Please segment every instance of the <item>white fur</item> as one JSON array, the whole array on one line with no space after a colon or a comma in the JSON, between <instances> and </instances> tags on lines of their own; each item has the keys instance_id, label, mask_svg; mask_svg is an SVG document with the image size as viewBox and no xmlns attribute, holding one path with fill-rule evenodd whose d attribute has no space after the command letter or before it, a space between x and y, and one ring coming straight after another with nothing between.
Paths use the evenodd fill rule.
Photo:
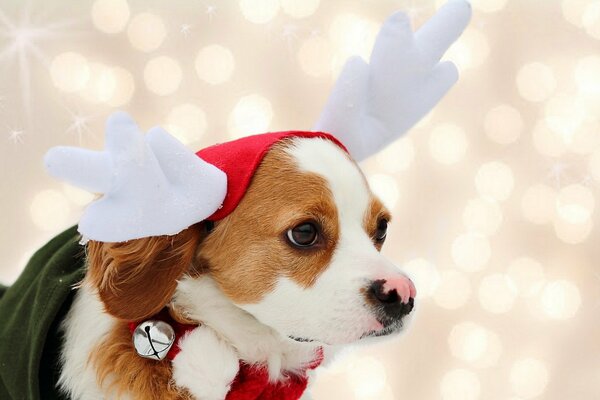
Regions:
<instances>
[{"instance_id":1,"label":"white fur","mask_svg":"<svg viewBox=\"0 0 600 400\"><path fill-rule=\"evenodd\" d=\"M58 383L62 391L66 392L71 399L99 400L107 398L102 393L96 381L96 372L88 361L95 347L111 330L114 324L114 319L104 312L102 304L90 288L85 285L78 290L71 308L62 325L62 329L65 334L63 348L61 354L62 368L60 378Z\"/></svg>"},{"instance_id":2,"label":"white fur","mask_svg":"<svg viewBox=\"0 0 600 400\"><path fill-rule=\"evenodd\" d=\"M208 327L200 326L181 339L179 343L181 351L173 361L173 378L177 386L185 388L198 399L207 400L221 400L225 398L230 389L231 384L239 369L239 361L232 347L220 338Z\"/></svg>"},{"instance_id":3,"label":"white fur","mask_svg":"<svg viewBox=\"0 0 600 400\"><path fill-rule=\"evenodd\" d=\"M317 346L305 343L299 343L282 336L271 328L258 321L250 314L233 304L221 291L209 276L204 276L197 278L186 277L179 282L174 301L180 309L184 309L187 316L199 321L211 328L229 343L234 348L240 359L249 364L260 363L267 364L271 381L282 378L282 371L299 371L303 369L315 359Z\"/></svg>"},{"instance_id":4,"label":"white fur","mask_svg":"<svg viewBox=\"0 0 600 400\"><path fill-rule=\"evenodd\" d=\"M353 342L359 339L366 333L381 327L365 301L361 290L373 280L399 273L398 269L377 251L363 226L363 221L369 205L371 196L367 182L358 167L340 148L330 141L322 139L295 139L288 150L301 170L321 175L327 182L337 208L340 237L330 264L311 287L305 288L288 278L280 278L274 290L257 303L239 305L244 309L285 336L293 336L315 340L328 344L335 344Z\"/></svg>"}]
</instances>

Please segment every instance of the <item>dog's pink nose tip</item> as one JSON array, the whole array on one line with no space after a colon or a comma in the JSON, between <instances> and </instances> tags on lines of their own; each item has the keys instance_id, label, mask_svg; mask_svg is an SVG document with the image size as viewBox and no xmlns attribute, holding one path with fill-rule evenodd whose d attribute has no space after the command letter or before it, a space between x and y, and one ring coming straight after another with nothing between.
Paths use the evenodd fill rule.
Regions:
<instances>
[{"instance_id":1,"label":"dog's pink nose tip","mask_svg":"<svg viewBox=\"0 0 600 400\"><path fill-rule=\"evenodd\" d=\"M397 277L386 279L383 288L384 293L389 293L395 290L398 295L401 299L402 303L408 303L411 298L416 298L416 288L413 282L409 278L404 276L399 276L401 277Z\"/></svg>"}]
</instances>

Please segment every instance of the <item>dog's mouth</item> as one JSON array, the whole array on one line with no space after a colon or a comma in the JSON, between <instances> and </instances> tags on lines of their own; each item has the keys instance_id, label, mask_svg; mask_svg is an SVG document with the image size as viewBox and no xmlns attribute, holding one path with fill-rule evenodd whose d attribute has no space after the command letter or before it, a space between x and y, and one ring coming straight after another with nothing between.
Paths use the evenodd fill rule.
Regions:
<instances>
[{"instance_id":1,"label":"dog's mouth","mask_svg":"<svg viewBox=\"0 0 600 400\"><path fill-rule=\"evenodd\" d=\"M369 331L361 336L359 340L376 337L381 337L388 336L401 331L403 327L402 321L396 321L395 323L389 324L382 329Z\"/></svg>"},{"instance_id":2,"label":"dog's mouth","mask_svg":"<svg viewBox=\"0 0 600 400\"><path fill-rule=\"evenodd\" d=\"M305 338L292 336L287 336L291 339L298 342L305 343L309 343L316 342L316 340L314 339Z\"/></svg>"},{"instance_id":3,"label":"dog's mouth","mask_svg":"<svg viewBox=\"0 0 600 400\"><path fill-rule=\"evenodd\" d=\"M289 335L288 338L296 342L300 343L311 344L315 344L328 346L332 344L322 341L324 340L309 338L293 336Z\"/></svg>"},{"instance_id":4,"label":"dog's mouth","mask_svg":"<svg viewBox=\"0 0 600 400\"><path fill-rule=\"evenodd\" d=\"M396 320L390 321L381 322L383 329L372 330L368 331L358 338L359 341L364 339L388 336L402 331L404 326L403 320ZM316 343L325 345L329 345L329 344L318 339L303 337L293 336L291 335L287 337L294 341L301 343Z\"/></svg>"}]
</instances>

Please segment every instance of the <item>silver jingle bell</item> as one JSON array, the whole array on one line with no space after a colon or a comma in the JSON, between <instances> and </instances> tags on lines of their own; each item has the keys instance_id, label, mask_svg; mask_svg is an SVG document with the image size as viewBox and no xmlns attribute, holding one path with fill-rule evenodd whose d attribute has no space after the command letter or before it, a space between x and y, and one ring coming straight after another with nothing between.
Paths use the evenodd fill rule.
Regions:
<instances>
[{"instance_id":1,"label":"silver jingle bell","mask_svg":"<svg viewBox=\"0 0 600 400\"><path fill-rule=\"evenodd\" d=\"M175 334L174 330L168 323L157 320L148 320L138 325L134 331L132 337L133 344L138 355L142 357L157 360L163 360L171 348L175 340Z\"/></svg>"}]
</instances>

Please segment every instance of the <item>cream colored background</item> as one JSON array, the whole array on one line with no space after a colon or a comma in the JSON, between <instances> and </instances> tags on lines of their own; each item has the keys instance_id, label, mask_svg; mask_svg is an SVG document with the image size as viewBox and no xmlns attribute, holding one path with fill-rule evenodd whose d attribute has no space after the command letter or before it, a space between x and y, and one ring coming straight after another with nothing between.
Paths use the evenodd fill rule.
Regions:
<instances>
[{"instance_id":1,"label":"cream colored background","mask_svg":"<svg viewBox=\"0 0 600 400\"><path fill-rule=\"evenodd\" d=\"M461 80L429 117L392 148L363 165L373 186L393 209L395 216L385 252L416 279L419 293L415 322L402 338L360 350L321 373L314 390L316 399L442 399L447 400L600 399L600 279L597 200L600 174L600 0L473 0L474 18L468 30L447 56L461 68ZM49 147L58 144L102 148L104 119L115 108L127 109L145 129L161 123L194 149L234 137L268 130L311 129L343 60L354 52L367 56L379 24L398 8L409 12L417 27L440 6L433 0L324 1L314 0L167 1L117 0L73 1L0 1L0 251L0 281L12 283L33 251L62 229L76 222L89 195L51 180L42 169L42 156Z\"/></svg>"}]
</instances>

